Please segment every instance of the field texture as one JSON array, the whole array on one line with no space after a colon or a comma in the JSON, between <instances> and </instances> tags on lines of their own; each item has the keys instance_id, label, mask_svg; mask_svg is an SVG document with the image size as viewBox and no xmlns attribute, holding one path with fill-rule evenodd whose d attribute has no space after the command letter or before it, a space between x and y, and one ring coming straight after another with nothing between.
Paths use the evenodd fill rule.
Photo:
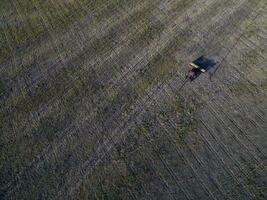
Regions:
<instances>
[{"instance_id":1,"label":"field texture","mask_svg":"<svg viewBox=\"0 0 267 200\"><path fill-rule=\"evenodd\" d=\"M65 199L199 199L231 199L235 200L260 199L267 199L267 59L267 0L261 0L11 0L0 0L0 199ZM188 63L202 55L210 55L217 58L217 72L210 78L204 75L179 90L188 69Z\"/></svg>"}]
</instances>

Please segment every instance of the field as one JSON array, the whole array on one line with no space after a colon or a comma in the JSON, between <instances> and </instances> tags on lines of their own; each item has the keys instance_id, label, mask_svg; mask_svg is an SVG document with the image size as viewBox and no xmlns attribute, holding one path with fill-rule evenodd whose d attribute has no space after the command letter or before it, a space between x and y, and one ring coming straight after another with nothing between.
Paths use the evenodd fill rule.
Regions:
<instances>
[{"instance_id":1,"label":"field","mask_svg":"<svg viewBox=\"0 0 267 200\"><path fill-rule=\"evenodd\" d=\"M267 199L267 133L267 0L94 0L12 0L1 0L0 5L0 199L166 199L231 199L236 200L257 199ZM217 69L211 78L204 75L180 89L190 62L202 55L211 55L217 58Z\"/></svg>"}]
</instances>

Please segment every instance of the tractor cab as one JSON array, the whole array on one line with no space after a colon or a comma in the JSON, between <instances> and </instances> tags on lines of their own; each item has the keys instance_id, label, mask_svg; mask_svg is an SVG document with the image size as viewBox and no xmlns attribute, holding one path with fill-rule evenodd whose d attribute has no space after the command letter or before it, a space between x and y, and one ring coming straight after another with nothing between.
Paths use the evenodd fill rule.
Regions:
<instances>
[{"instance_id":1,"label":"tractor cab","mask_svg":"<svg viewBox=\"0 0 267 200\"><path fill-rule=\"evenodd\" d=\"M215 63L214 59L206 57L207 56L201 56L189 64L190 69L189 70L186 76L186 79L189 79L191 81L195 80L196 78L200 76L200 74L204 73L211 69L212 68L216 65L216 61Z\"/></svg>"}]
</instances>

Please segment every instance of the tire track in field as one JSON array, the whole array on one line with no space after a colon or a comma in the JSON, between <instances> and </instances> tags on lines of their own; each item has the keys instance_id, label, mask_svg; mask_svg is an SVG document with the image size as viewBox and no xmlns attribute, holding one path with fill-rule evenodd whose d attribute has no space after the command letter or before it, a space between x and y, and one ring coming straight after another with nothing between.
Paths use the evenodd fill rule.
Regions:
<instances>
[{"instance_id":1,"label":"tire track in field","mask_svg":"<svg viewBox=\"0 0 267 200\"><path fill-rule=\"evenodd\" d=\"M182 190L185 191L186 191L186 189L182 187L187 184L183 183L182 186L178 183L181 183L181 179L177 176L179 175L174 174L175 169L174 171L171 167L170 169L169 165L166 163L166 159L164 159L164 156L163 156L159 153L155 156L159 157L164 166L171 175L174 180L177 181L178 178L178 180L177 184L184 189ZM166 91L165 93L166 88L163 88L164 93L160 93L162 94L156 98L153 98L154 105L155 105L157 101L156 99L161 99L165 97L166 95ZM200 181L200 183L204 189L205 190L207 191L211 199L215 199L214 198L209 190L206 186L206 185L202 183L202 180L198 180ZM191 168L192 172L196 175L197 179L199 179L199 177L196 173L195 169L189 164L189 168ZM191 193L190 193L187 191L186 193L188 194L187 198L190 199L192 199ZM152 140L150 136L147 136L147 140L151 143L151 139ZM157 141L153 141L152 147L153 145L157 146ZM154 113L154 107L152 107L150 106L152 110L147 112L151 112ZM185 158L185 157L181 157L184 161L186 164L187 162ZM143 108L143 110L147 110L147 108ZM155 152L159 152L155 150L155 148L153 148ZM149 158L152 156L148 155ZM160 130L157 131L161 132Z\"/></svg>"},{"instance_id":2,"label":"tire track in field","mask_svg":"<svg viewBox=\"0 0 267 200\"><path fill-rule=\"evenodd\" d=\"M237 178L235 178L237 182L238 185L238 181L239 182ZM194 89L194 91L198 96L198 94ZM212 148L214 152L214 149L210 146L211 150ZM207 140L207 142L208 142L208 141ZM211 144L210 143L210 145L211 145Z\"/></svg>"},{"instance_id":3,"label":"tire track in field","mask_svg":"<svg viewBox=\"0 0 267 200\"><path fill-rule=\"evenodd\" d=\"M225 191L220 185L217 179L213 178L210 174L210 171L207 170L206 167L199 157L196 155L189 145L187 145L183 140L183 147L179 147L176 142L175 142L169 129L167 129L163 123L158 119L157 120L157 121L162 127L166 133L167 136L169 141L173 144L175 150L179 156L179 158L183 159L186 164L185 164L184 168L189 168L192 170L192 174L194 174L194 176L199 182L202 187L208 192L209 196L213 199L218 199L212 194L211 190L213 187L218 188L219 191L221 195L219 199L224 198L224 199L228 199L229 197L226 193ZM167 121L171 124L173 131L177 132L174 126L171 122L172 121ZM191 155L193 157L194 161L190 160ZM183 148L188 148L188 150L187 151ZM195 186L198 187L198 184ZM191 187L194 186L193 184Z\"/></svg>"},{"instance_id":4,"label":"tire track in field","mask_svg":"<svg viewBox=\"0 0 267 200\"><path fill-rule=\"evenodd\" d=\"M237 106L237 101L236 103L237 100L233 98L231 97L233 96L228 95L230 94L226 92L226 93L228 96L226 97L230 98ZM233 120L234 124L236 124L236 126L239 130L240 128L241 127L237 125L235 121L236 120ZM256 122L251 118L249 118L253 123L253 120L255 125ZM223 88L224 88L224 85L220 84L217 85L219 85ZM256 147L260 152L261 150L259 149L262 149L256 146ZM219 78L218 78L221 83L223 81ZM225 87L226 89L227 87L228 86ZM221 47L224 48L226 47ZM230 120L229 116L228 117Z\"/></svg>"},{"instance_id":5,"label":"tire track in field","mask_svg":"<svg viewBox=\"0 0 267 200\"><path fill-rule=\"evenodd\" d=\"M177 176L173 174L173 173L170 169L166 163L164 159L160 158L162 163L163 164L165 169L169 171L173 180L180 186L181 190L184 194L187 199L193 199L189 196L191 196L185 188L183 187L181 179ZM139 112L137 110L138 115L136 119L135 117L135 120L138 120L138 118L142 117L143 114L145 114L144 110L145 112L144 106L147 106L148 109L151 106L149 102L156 97L152 94L148 99L147 102L143 103L142 102L138 104L142 104L141 109ZM103 143L105 147L108 150L103 150L103 152L98 154L103 155L103 154L108 155L106 154L114 148L111 148L110 149L110 145L113 145L113 147L116 145L115 139L114 141L112 136L108 139L111 140L107 143ZM157 98L159 98L159 96L163 90L162 85L158 85L160 86L152 93L155 93L157 94ZM70 198L75 194L75 190L72 191L74 192L68 195ZM126 126L127 129L132 128L128 126L128 127ZM127 137L125 134L123 137ZM119 139L123 140L122 138ZM134 126L134 124L131 125ZM104 155L103 158L104 160ZM131 121L130 119L129 121ZM118 132L120 132L119 130Z\"/></svg>"},{"instance_id":6,"label":"tire track in field","mask_svg":"<svg viewBox=\"0 0 267 200\"><path fill-rule=\"evenodd\" d=\"M168 196L172 199L177 199L171 192L169 188L168 184L165 179L162 178L162 174L161 173L156 171L156 170L152 165L153 169L153 177L155 176L161 180L163 182L164 186L163 186L167 191ZM149 193L148 190L141 184L140 186L145 193L146 196L152 198L151 195L151 190ZM142 177L138 174L133 174L131 175L135 177L135 179L139 180L140 179L141 181ZM108 155L107 152L104 152L104 158L105 158L109 157L109 153ZM129 164L128 168L133 171L136 170L130 165ZM126 158L122 158L122 160L126 165L127 161ZM76 194L75 192L71 198L76 198L73 196L77 196L77 192ZM133 195L135 193L129 188L126 189L129 190L130 190ZM112 139L111 137L111 141L115 147L115 145L116 145ZM134 199L138 199L135 195ZM116 169L114 170L118 170L120 169ZM151 159L150 157L149 159ZM145 198L144 196L143 198ZM124 184L124 181L123 182Z\"/></svg>"},{"instance_id":7,"label":"tire track in field","mask_svg":"<svg viewBox=\"0 0 267 200\"><path fill-rule=\"evenodd\" d=\"M211 155L216 155L215 158L219 160L219 162L223 165L219 165L224 168L225 172L229 174L233 179L234 181L238 183L239 181L237 177L235 175L227 165L224 161L218 154L214 149L214 148L210 142L202 135L201 136L202 138L208 146L208 147L213 154ZM190 149L190 150L193 154L196 159L201 165L203 170L206 171L205 163L203 163L202 159L195 154L194 155L193 151L188 143L184 139L184 145L185 143L186 147ZM169 85L170 88L173 94L180 94L179 91L174 92L173 90L176 90ZM215 183L216 184L217 184L219 188L221 187L218 181L219 180L214 179ZM173 124L174 122L170 119L173 127L175 130L175 125ZM167 93L169 96L170 99L172 95L170 95ZM226 195L223 191L224 196L226 196ZM243 188L246 192L247 192L245 188ZM155 103L157 104L156 101ZM187 153L186 155L188 155ZM248 192L247 194L249 194ZM207 173L208 175L208 172Z\"/></svg>"},{"instance_id":8,"label":"tire track in field","mask_svg":"<svg viewBox=\"0 0 267 200\"><path fill-rule=\"evenodd\" d=\"M178 147L180 146L176 145L172 138L172 134L168 133L169 137L172 142L173 140L174 147L175 145L177 149L178 152L182 151L183 156L189 158L188 163L192 162L191 164L194 169L194 164L198 172L203 174L199 177L204 179L201 181L206 184L207 182L203 180L206 180L211 183L206 186L207 187L211 190L213 189L211 187L215 187L214 189L218 189L221 195L222 194L223 195L225 199L229 199L229 197L226 193L225 189L222 188L217 178L212 176L210 171L207 167L203 161L203 157L202 156L198 157L198 151L194 148L193 150L190 144L190 139L193 135L191 134L187 135L183 141L184 147ZM166 92L166 97L165 98L171 99L178 95L179 96L185 96L179 92L176 88L171 88L174 86L169 85L169 87L167 91ZM175 126L174 123L175 123L172 119L171 122L170 121L173 131L176 132ZM198 132L194 132L195 135L200 135L199 130ZM199 140L195 138L197 136L194 136L194 142L195 141L199 141ZM166 127L164 131L169 132L169 130ZM192 158L188 155L192 154L193 158L192 157L193 160L189 159ZM166 126L159 121L164 128ZM198 118L198 120L202 120L200 119ZM199 166L200 168L196 167ZM212 160L209 161L212 162Z\"/></svg>"}]
</instances>

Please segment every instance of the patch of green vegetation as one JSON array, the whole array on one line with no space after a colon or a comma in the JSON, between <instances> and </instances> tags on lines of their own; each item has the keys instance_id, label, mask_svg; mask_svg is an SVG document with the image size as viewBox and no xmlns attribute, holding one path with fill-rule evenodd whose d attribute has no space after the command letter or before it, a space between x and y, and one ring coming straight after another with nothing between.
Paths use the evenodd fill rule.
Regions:
<instances>
[{"instance_id":1,"label":"patch of green vegetation","mask_svg":"<svg viewBox=\"0 0 267 200\"><path fill-rule=\"evenodd\" d=\"M170 133L178 144L187 133L196 129L196 121L195 117L196 109L195 102L190 98L186 99L180 98L178 99L174 98L173 101L160 101L159 108L153 108L153 110L148 110L136 125L129 130L127 137L122 143L118 144L116 148L117 155L112 158L113 161L108 161L96 169L90 178L80 187L79 198L86 199L125 199L126 193L133 193L138 196L137 188L141 189L144 186L155 181L154 176L154 171L151 167L149 162L146 158L146 156L161 154L162 156L166 154L170 151L169 144L169 139L164 131L163 127L169 130L170 120L175 127L175 132ZM157 118L160 122L160 128L158 122L154 120ZM161 162L152 158L155 163Z\"/></svg>"},{"instance_id":2,"label":"patch of green vegetation","mask_svg":"<svg viewBox=\"0 0 267 200\"><path fill-rule=\"evenodd\" d=\"M8 0L7 0L1 0L1 2L0 11L1 17L5 10L6 11L8 8L9 10L10 4Z\"/></svg>"},{"instance_id":3,"label":"patch of green vegetation","mask_svg":"<svg viewBox=\"0 0 267 200\"><path fill-rule=\"evenodd\" d=\"M93 93L97 92L101 87L95 87L96 85L95 83L92 87L92 83L91 80L95 79L95 77L90 78L93 73L86 71L91 74L87 77L84 75L88 73L86 73L77 69L67 68L63 74L61 70L56 74L61 74L59 79L51 78L47 80L42 81L34 90L34 95L30 94L26 91L22 91L20 95L14 98L11 106L15 108L19 112L28 113L37 108L41 105L47 102L53 98L60 97L65 94L67 85L70 85L70 82L73 82L74 87L80 92L84 92L85 87L93 90ZM109 40L108 44L108 46L112 47L112 42L110 39L109 41L110 35L108 35L106 40L102 39L95 42L92 46L96 48L94 51L94 55L97 51L102 52L103 48L107 49L107 40ZM74 89L67 89L68 90L72 91ZM73 81L71 80L76 79Z\"/></svg>"},{"instance_id":4,"label":"patch of green vegetation","mask_svg":"<svg viewBox=\"0 0 267 200\"><path fill-rule=\"evenodd\" d=\"M18 1L11 3L5 3L6 6L3 8L3 16L5 16L6 22L1 34L2 41L0 51L0 63L4 62L12 53L16 49L23 46L23 44L31 43L47 36L47 31L53 32L57 32L67 27L82 18L91 13L95 13L98 16L103 16L103 13L108 12L108 13L119 3L125 1L121 0L114 0L107 2L102 0L100 1L55 1L47 1L33 0L31 1Z\"/></svg>"},{"instance_id":5,"label":"patch of green vegetation","mask_svg":"<svg viewBox=\"0 0 267 200\"><path fill-rule=\"evenodd\" d=\"M126 25L129 27L123 29L122 32L126 32L124 33L127 34L127 38L130 40L129 45L133 48L137 48L143 46L148 43L154 38L159 35L159 33L163 30L164 26L158 21L152 19L151 16L152 12L154 8L152 5L141 10L136 13L130 18L131 19L126 20L132 22Z\"/></svg>"},{"instance_id":6,"label":"patch of green vegetation","mask_svg":"<svg viewBox=\"0 0 267 200\"><path fill-rule=\"evenodd\" d=\"M175 4L171 7L171 11L180 12L184 10L186 10L186 8L192 5L194 5L192 4L196 1L194 0L188 0L186 1L179 1L175 2Z\"/></svg>"},{"instance_id":7,"label":"patch of green vegetation","mask_svg":"<svg viewBox=\"0 0 267 200\"><path fill-rule=\"evenodd\" d=\"M264 17L265 16L260 13L262 12L259 12L257 18L253 20L253 23L251 23L251 20L244 20L246 21L241 24L241 28L242 26L244 31L245 29L244 35L246 38L251 39L252 39L260 33L258 32L262 32L262 30L266 29L267 25L267 23ZM264 7L263 5L262 9Z\"/></svg>"},{"instance_id":8,"label":"patch of green vegetation","mask_svg":"<svg viewBox=\"0 0 267 200\"><path fill-rule=\"evenodd\" d=\"M45 80L38 84L38 85L34 90L34 95L29 95L27 91L22 92L20 95L14 98L13 105L16 109L25 112L29 112L36 109L40 105L47 102L52 98L60 97L62 95L67 91L65 86L70 85L70 82L73 82L74 88L78 88L79 92L83 92L84 87L90 88L95 91L93 93L99 90L102 87L95 87L96 83L92 88L92 83L89 82L95 78L91 72L87 71L87 73L80 71L77 69L67 68L63 74L61 70L58 74L62 73L59 80L53 78L49 78L49 80ZM106 39L100 38L102 39L95 41L91 46L95 49L92 51L96 54L101 52L108 47L112 48L112 40L109 40L111 34L109 34ZM89 78L84 75L88 73L90 73ZM75 82L71 80L76 79Z\"/></svg>"},{"instance_id":9,"label":"patch of green vegetation","mask_svg":"<svg viewBox=\"0 0 267 200\"><path fill-rule=\"evenodd\" d=\"M195 130L197 126L197 122L196 117L197 107L196 102L195 102L190 98L185 99L181 97L177 98L172 98L171 102L166 103L166 102L160 107L162 108L158 113L158 117L160 121L160 122L164 127L164 124L168 124L168 120L171 119L173 120L173 124L177 134L173 135L173 136L176 142L179 144L182 139L189 133Z\"/></svg>"},{"instance_id":10,"label":"patch of green vegetation","mask_svg":"<svg viewBox=\"0 0 267 200\"><path fill-rule=\"evenodd\" d=\"M4 93L5 91L3 82L0 80L0 98Z\"/></svg>"},{"instance_id":11,"label":"patch of green vegetation","mask_svg":"<svg viewBox=\"0 0 267 200\"><path fill-rule=\"evenodd\" d=\"M241 65L244 66L248 69L252 67L250 66L255 66L258 62L260 58L261 60L261 55L263 54L265 50L263 49L256 48L253 48L249 49L246 53L245 51L242 61L243 64Z\"/></svg>"},{"instance_id":12,"label":"patch of green vegetation","mask_svg":"<svg viewBox=\"0 0 267 200\"><path fill-rule=\"evenodd\" d=\"M33 185L31 191L29 191L25 190L25 191L18 194L17 195L17 199L27 199L31 200L40 199L48 199L52 197L50 196L54 196L57 194L58 190L57 191L58 183L60 182L62 174L57 172L54 166L53 166L49 164L46 167L47 170L48 168L51 172L44 175L39 179L32 179L30 183L26 183Z\"/></svg>"},{"instance_id":13,"label":"patch of green vegetation","mask_svg":"<svg viewBox=\"0 0 267 200\"><path fill-rule=\"evenodd\" d=\"M246 36L246 38L251 38L257 35L260 30L260 27L256 26L258 25L253 24L251 25L248 21L247 24L248 25L250 26L247 26L246 33L245 31L244 36Z\"/></svg>"},{"instance_id":14,"label":"patch of green vegetation","mask_svg":"<svg viewBox=\"0 0 267 200\"><path fill-rule=\"evenodd\" d=\"M267 195L266 187L267 169L267 167L266 166L262 166L264 167L261 167L255 171L249 176L247 181L246 182L246 186L249 191L254 195L254 199L261 200L262 200L266 199Z\"/></svg>"},{"instance_id":15,"label":"patch of green vegetation","mask_svg":"<svg viewBox=\"0 0 267 200\"><path fill-rule=\"evenodd\" d=\"M111 153L112 155L112 160L108 160L99 166L90 177L81 186L77 195L77 198L82 199L128 199L133 197L133 192L136 197L140 196L143 191L142 185L150 182L153 171L151 165L143 156L139 155L134 155L129 159L123 156L116 150ZM145 148L143 152L147 152ZM127 156L129 156L127 152Z\"/></svg>"},{"instance_id":16,"label":"patch of green vegetation","mask_svg":"<svg viewBox=\"0 0 267 200\"><path fill-rule=\"evenodd\" d=\"M267 79L265 75L265 79L260 83L260 87L264 90L267 91Z\"/></svg>"},{"instance_id":17,"label":"patch of green vegetation","mask_svg":"<svg viewBox=\"0 0 267 200\"><path fill-rule=\"evenodd\" d=\"M0 164L1 162L0 169L1 169L0 174L0 183L1 185L5 185L5 184L13 179L14 179L14 174L18 173L22 167L25 167L25 165L31 158L32 160L32 152L31 152L29 147L33 147L30 145L36 145L37 147L37 144L32 143L33 140L27 136L25 136L25 143L21 142L20 144L9 144L8 147L4 147L1 149L0 156ZM38 146L39 145L43 146L47 145L47 142L43 141L45 142L39 142Z\"/></svg>"},{"instance_id":18,"label":"patch of green vegetation","mask_svg":"<svg viewBox=\"0 0 267 200\"><path fill-rule=\"evenodd\" d=\"M72 74L68 71L63 69L58 72L62 75L59 77L52 77L52 76L45 80L43 80L33 89L33 93L26 90L21 90L20 94L13 98L13 101L9 102L9 106L6 106L6 110L12 106L16 114L23 113L28 113L37 109L41 105L46 103L54 98L60 98L63 104L69 103L67 104L71 105L70 100L74 100L80 92L86 92L82 89L92 87L93 72L86 77L84 76L80 78L74 75L77 74Z\"/></svg>"},{"instance_id":19,"label":"patch of green vegetation","mask_svg":"<svg viewBox=\"0 0 267 200\"><path fill-rule=\"evenodd\" d=\"M135 85L137 91L141 94L150 87L152 87L152 85L156 85L158 83L163 82L169 77L167 76L171 74L172 69L174 69L175 65L175 64L172 59L171 59L167 56L166 56L159 54L151 60L145 68L141 70L140 77L137 81Z\"/></svg>"},{"instance_id":20,"label":"patch of green vegetation","mask_svg":"<svg viewBox=\"0 0 267 200\"><path fill-rule=\"evenodd\" d=\"M129 175L130 176L123 177L119 177L115 180L110 183L109 184L105 183L98 185L98 188L96 188L96 192L95 194L98 198L103 199L115 199L113 200L119 199L123 199L123 195L124 188L126 188L134 184L135 181L134 177Z\"/></svg>"},{"instance_id":21,"label":"patch of green vegetation","mask_svg":"<svg viewBox=\"0 0 267 200\"><path fill-rule=\"evenodd\" d=\"M267 90L267 80L264 75L264 73L263 72L262 76L257 76L258 80L256 84L254 83L242 81L240 81L234 84L229 88L231 92L237 95L252 94L252 95L261 91L259 90L261 89L265 91Z\"/></svg>"},{"instance_id":22,"label":"patch of green vegetation","mask_svg":"<svg viewBox=\"0 0 267 200\"><path fill-rule=\"evenodd\" d=\"M77 107L79 107L79 101L81 87L86 87L82 84L88 84L78 80L74 81L71 78L64 80L54 80L53 87L49 87L45 83L40 85L34 96L26 93L20 96L22 98L12 105L13 112L9 112L9 108L0 113L1 121L1 130L8 138L8 133L13 133L13 128L16 127L16 132L22 131L22 133L16 135L16 138L21 138L14 143L9 145L2 149L1 153L2 162L7 168L0 171L11 174L21 168L23 164L30 160L35 156L54 139L58 131L63 130L73 121L79 113L77 113ZM37 110L40 105L47 103L53 97L61 99L60 109L53 112L46 118L42 119L41 123L30 126L33 127L31 131L25 132L24 127L20 125L21 121L19 119L23 120L18 116L22 116L26 113ZM73 86L66 94L65 90L66 84L72 80L73 82ZM6 171L7 170L11 170L12 172Z\"/></svg>"},{"instance_id":23,"label":"patch of green vegetation","mask_svg":"<svg viewBox=\"0 0 267 200\"><path fill-rule=\"evenodd\" d=\"M147 18L143 18L139 23L133 37L130 37L130 46L138 51L141 49L146 45L150 43L153 39L157 38L164 29L164 25L163 25L159 22L155 22L149 21L151 20Z\"/></svg>"},{"instance_id":24,"label":"patch of green vegetation","mask_svg":"<svg viewBox=\"0 0 267 200\"><path fill-rule=\"evenodd\" d=\"M247 84L243 82L239 82L235 84L230 88L230 91L237 94L241 94L247 91Z\"/></svg>"},{"instance_id":25,"label":"patch of green vegetation","mask_svg":"<svg viewBox=\"0 0 267 200\"><path fill-rule=\"evenodd\" d=\"M108 163L97 168L97 169L94 173L91 178L95 182L86 183L88 184L83 184L80 188L79 195L78 193L79 198L86 199L123 199L126 195L127 191L132 188L136 181L136 177L132 174L130 174L128 170L125 162L121 161L115 161Z\"/></svg>"},{"instance_id":26,"label":"patch of green vegetation","mask_svg":"<svg viewBox=\"0 0 267 200\"><path fill-rule=\"evenodd\" d=\"M58 133L58 132L62 130L70 124L71 116L63 112L61 116L59 113L53 113L49 116L41 120L40 124L36 124L33 128L26 133L24 133L22 137L17 136L17 141L8 145L4 146L1 150L1 155L0 153L1 161L0 159L1 166L1 170L0 176L5 178L5 174L10 174L11 176L22 168L25 164L29 162L54 140ZM4 180L8 180L7 176L6 178L1 179Z\"/></svg>"},{"instance_id":27,"label":"patch of green vegetation","mask_svg":"<svg viewBox=\"0 0 267 200\"><path fill-rule=\"evenodd\" d=\"M236 95L239 95L252 94L252 95L259 91L258 89L260 88L264 89L264 84L263 87L260 85L253 85L249 83L242 82L238 82L236 83L230 87L230 92Z\"/></svg>"},{"instance_id":28,"label":"patch of green vegetation","mask_svg":"<svg viewBox=\"0 0 267 200\"><path fill-rule=\"evenodd\" d=\"M140 70L140 74L139 78L136 82L135 86L137 91L141 94L146 90L154 85L167 80L172 77L174 71L177 67L177 63L175 61L172 56L172 53L176 51L178 49L176 48L181 48L186 42L188 35L183 34L179 34L173 38L169 45L168 45L149 62L144 68Z\"/></svg>"}]
</instances>

